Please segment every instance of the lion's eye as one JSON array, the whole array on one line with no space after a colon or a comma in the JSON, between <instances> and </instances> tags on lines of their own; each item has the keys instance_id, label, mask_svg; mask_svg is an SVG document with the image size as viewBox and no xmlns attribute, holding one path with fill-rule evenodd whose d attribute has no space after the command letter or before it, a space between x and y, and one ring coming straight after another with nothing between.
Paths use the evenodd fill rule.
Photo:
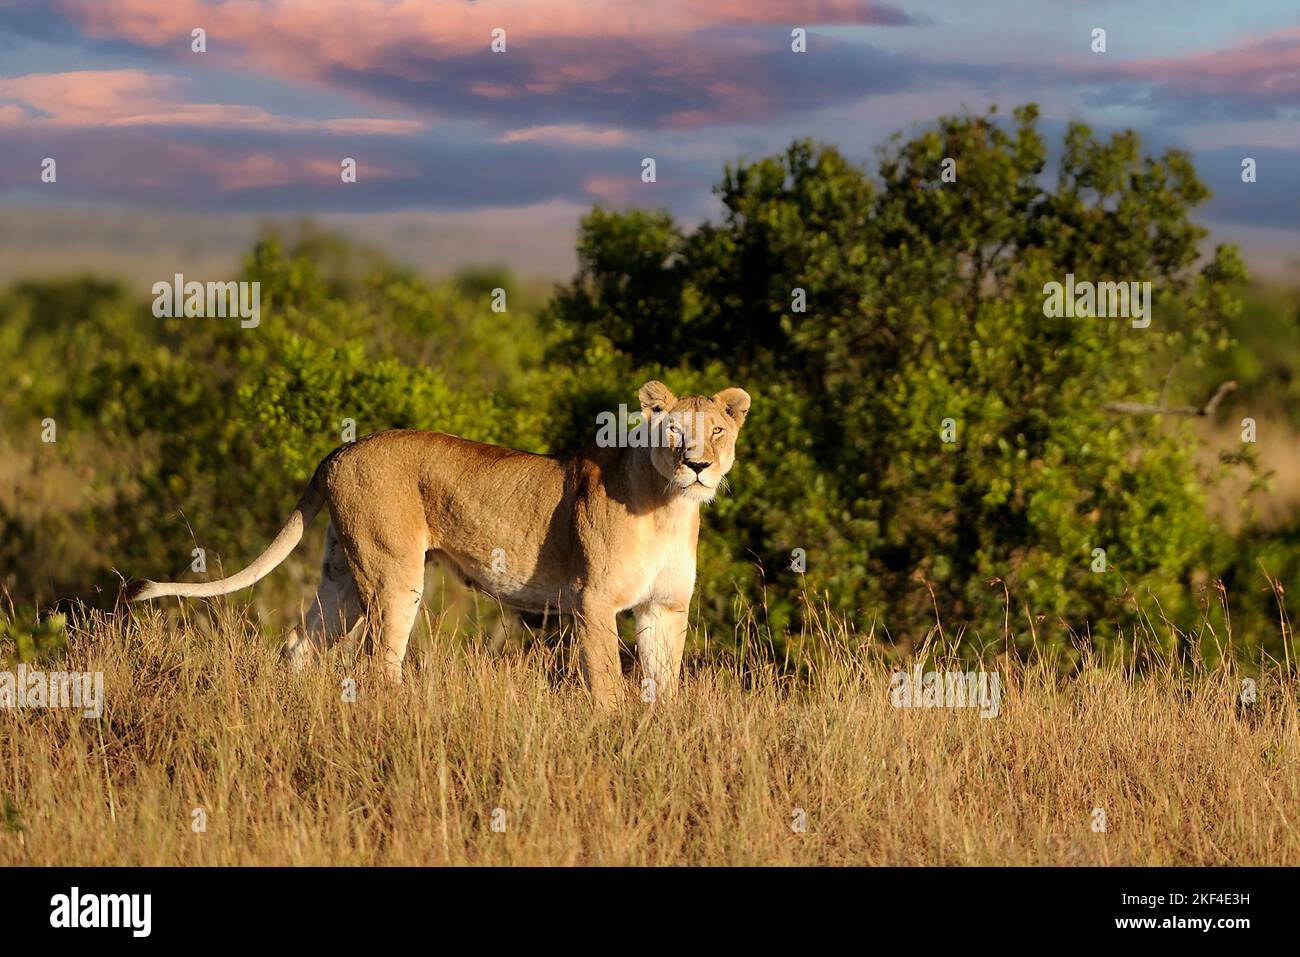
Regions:
<instances>
[{"instance_id":1,"label":"lion's eye","mask_svg":"<svg viewBox=\"0 0 1300 957\"><path fill-rule=\"evenodd\" d=\"M715 427L712 432L713 436L717 436L721 435L725 430L721 427Z\"/></svg>"},{"instance_id":2,"label":"lion's eye","mask_svg":"<svg viewBox=\"0 0 1300 957\"><path fill-rule=\"evenodd\" d=\"M674 424L670 424L668 427L668 431L675 436L680 436L681 434L680 428Z\"/></svg>"}]
</instances>

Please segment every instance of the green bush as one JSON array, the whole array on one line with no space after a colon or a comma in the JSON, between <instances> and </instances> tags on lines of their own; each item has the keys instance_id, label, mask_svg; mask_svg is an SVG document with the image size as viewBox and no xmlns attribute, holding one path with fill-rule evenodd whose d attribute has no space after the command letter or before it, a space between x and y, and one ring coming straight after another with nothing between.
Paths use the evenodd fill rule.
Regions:
<instances>
[{"instance_id":1,"label":"green bush","mask_svg":"<svg viewBox=\"0 0 1300 957\"><path fill-rule=\"evenodd\" d=\"M234 319L153 317L149 302L132 302L120 287L87 281L22 284L0 299L0 359L29 371L4 398L1 438L13 463L11 490L0 486L0 583L28 604L72 597L110 605L118 590L113 571L160 576L188 575L192 547L204 547L211 570L243 566L283 521L320 459L343 441L344 419L353 419L357 436L392 427L436 428L484 441L536 447L543 441L542 408L530 402L532 370L545 351L525 297L517 293L508 314L492 313L488 294L466 297L478 275L433 286L373 256L349 255L347 243L307 228L290 247L278 236L267 237L249 254L241 279L261 282L262 323L246 330ZM57 422L57 443L40 443L41 422L48 416Z\"/></svg>"},{"instance_id":2,"label":"green bush","mask_svg":"<svg viewBox=\"0 0 1300 957\"><path fill-rule=\"evenodd\" d=\"M1182 153L1145 158L1132 132L1099 142L1083 125L1070 127L1054 182L1044 177L1047 149L1030 106L1005 125L992 116L946 118L917 138L886 147L875 179L827 146L798 141L785 154L729 168L717 191L725 216L688 234L663 213L596 211L582 225L579 275L553 301L547 319L563 338L555 355L573 361L572 347L602 338L644 376L748 389L755 397L729 496L711 515L702 549L713 588L704 590L703 607L722 625L728 580L765 605L778 632L797 622L806 592L827 593L833 606L859 609L864 627L875 622L896 640L919 643L938 619L962 646L1001 645L1008 620L1016 642L1114 648L1142 612L1126 596L1157 602L1172 619L1189 626L1199 611L1187 588L1198 568L1218 569L1189 434L1156 416L1118 416L1104 408L1110 399L1157 401L1171 356L1195 370L1223 343L1222 324L1237 308L1234 290L1245 274L1231 246L1198 267L1198 244L1204 234L1188 215L1208 194ZM1068 274L1092 281L1150 280L1155 321L1145 330L1118 319L1046 319L1043 286ZM787 571L794 547L807 552L807 575ZM946 157L956 158L956 182L940 180ZM951 418L958 440L945 443L940 429ZM1106 573L1093 571L1097 548L1105 549ZM804 290L807 311L794 309L796 290Z\"/></svg>"}]
</instances>

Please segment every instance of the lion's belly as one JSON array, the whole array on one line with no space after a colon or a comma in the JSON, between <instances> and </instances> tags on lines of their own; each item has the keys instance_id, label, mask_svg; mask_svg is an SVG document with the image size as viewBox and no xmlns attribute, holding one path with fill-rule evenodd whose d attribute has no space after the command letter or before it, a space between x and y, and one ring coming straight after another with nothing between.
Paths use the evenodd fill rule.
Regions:
<instances>
[{"instance_id":1,"label":"lion's belly","mask_svg":"<svg viewBox=\"0 0 1300 957\"><path fill-rule=\"evenodd\" d=\"M430 557L438 559L444 567L468 586L491 597L516 610L540 613L565 607L570 602L570 590L567 582L550 580L536 569L522 566L517 559L513 564L504 550L483 561L466 555L443 551L434 551Z\"/></svg>"},{"instance_id":2,"label":"lion's belly","mask_svg":"<svg viewBox=\"0 0 1300 957\"><path fill-rule=\"evenodd\" d=\"M457 534L443 536L440 548L431 549L429 556L439 558L466 584L517 610L542 612L552 610L568 613L580 606L588 589L592 589L619 612L650 603L685 608L689 603L695 583L695 534L690 520L695 513L685 511L670 522L647 517L618 529L613 541L605 542L594 554L581 556L552 543L544 545L541 551L513 541L498 528L487 535L479 528L456 529ZM604 558L601 553L612 553L617 559Z\"/></svg>"}]
</instances>

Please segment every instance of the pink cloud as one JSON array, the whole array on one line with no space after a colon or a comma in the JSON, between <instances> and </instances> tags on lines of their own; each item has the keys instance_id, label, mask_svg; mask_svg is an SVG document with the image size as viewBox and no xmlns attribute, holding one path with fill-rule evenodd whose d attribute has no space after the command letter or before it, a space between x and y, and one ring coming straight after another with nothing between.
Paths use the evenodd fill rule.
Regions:
<instances>
[{"instance_id":1,"label":"pink cloud","mask_svg":"<svg viewBox=\"0 0 1300 957\"><path fill-rule=\"evenodd\" d=\"M501 27L518 44L544 38L629 38L677 35L723 25L896 24L907 20L895 7L869 0L719 0L706 4L693 0L661 0L649 6L617 0L500 0L492 3L433 3L423 0L281 0L273 4L243 0L120 0L108 5L99 0L55 0L93 36L119 38L154 47L173 45L188 54L191 30L199 26L207 31L209 52L233 41L257 57L275 54L301 67L317 63L361 68L379 63L386 48L399 41L414 41L438 51L487 49L493 28Z\"/></svg>"},{"instance_id":2,"label":"pink cloud","mask_svg":"<svg viewBox=\"0 0 1300 957\"><path fill-rule=\"evenodd\" d=\"M497 143L533 142L556 143L568 145L595 146L611 146L625 144L630 138L626 131L615 129L598 129L576 124L570 125L542 125L508 131L495 139Z\"/></svg>"},{"instance_id":3,"label":"pink cloud","mask_svg":"<svg viewBox=\"0 0 1300 957\"><path fill-rule=\"evenodd\" d=\"M231 191L297 185L308 179L336 184L340 183L341 166L337 161L309 158L296 161L262 153L256 153L232 159L225 158L209 151L186 147L175 146L169 151L206 173L222 190ZM402 175L396 170L363 162L358 167L359 178L365 182L396 177Z\"/></svg>"},{"instance_id":4,"label":"pink cloud","mask_svg":"<svg viewBox=\"0 0 1300 957\"><path fill-rule=\"evenodd\" d=\"M297 179L293 166L283 159L260 153L229 159L205 150L190 147L172 146L171 153L205 170L221 189L231 191L284 186L293 183Z\"/></svg>"},{"instance_id":5,"label":"pink cloud","mask_svg":"<svg viewBox=\"0 0 1300 957\"><path fill-rule=\"evenodd\" d=\"M343 84L348 73L376 75L418 83L442 80L438 63L487 53L494 29L506 30L507 56L520 77L514 81L493 78L488 65L484 77L465 80L465 90L473 97L501 100L530 96L551 96L613 82L631 62L642 61L650 76L679 79L686 88L705 82L718 65L714 50L691 51L684 37L717 27L807 27L830 24L857 25L907 23L909 18L893 5L869 0L659 0L649 5L617 0L495 0L491 3L435 2L428 0L221 0L52 0L92 38L121 40L169 52L174 58L213 57L228 65L233 60L276 76L326 85ZM190 52L190 33L196 26L207 31L207 54ZM603 92L627 93L615 83ZM567 52L541 57L543 48ZM585 46L589 55L570 55ZM738 36L727 43L745 46Z\"/></svg>"},{"instance_id":6,"label":"pink cloud","mask_svg":"<svg viewBox=\"0 0 1300 957\"><path fill-rule=\"evenodd\" d=\"M1232 47L1180 57L1138 60L1123 64L1122 72L1131 78L1155 82L1177 84L1180 92L1214 95L1253 95L1263 97L1293 96L1300 103L1300 27L1283 30L1268 36L1253 38Z\"/></svg>"},{"instance_id":7,"label":"pink cloud","mask_svg":"<svg viewBox=\"0 0 1300 957\"><path fill-rule=\"evenodd\" d=\"M326 158L300 149L270 150L233 144L218 151L203 145L166 141L153 131L103 137L97 132L88 134L77 130L59 130L44 142L49 154L59 159L60 181L86 188L91 196L110 194L115 190L148 190L170 195L188 191L214 195L254 190L316 188L323 185L346 189L340 178L342 154ZM346 154L358 160L358 182L365 185L376 181L419 177L419 170L409 164L377 161L374 157L359 152ZM87 162L86 137L95 139L94 162ZM20 179L12 174L7 180L0 176L0 189Z\"/></svg>"},{"instance_id":8,"label":"pink cloud","mask_svg":"<svg viewBox=\"0 0 1300 957\"><path fill-rule=\"evenodd\" d=\"M188 102L183 99L185 80L138 70L117 70L32 74L0 80L0 97L23 104L0 107L0 124L39 123L78 128L147 126L225 128L409 135L423 129L424 124L415 121L378 118L303 119L280 116L255 106Z\"/></svg>"},{"instance_id":9,"label":"pink cloud","mask_svg":"<svg viewBox=\"0 0 1300 957\"><path fill-rule=\"evenodd\" d=\"M636 174L625 176L598 175L590 177L584 181L583 188L585 192L609 203L618 205L631 203L646 187Z\"/></svg>"},{"instance_id":10,"label":"pink cloud","mask_svg":"<svg viewBox=\"0 0 1300 957\"><path fill-rule=\"evenodd\" d=\"M313 178L333 183L340 182L341 167L339 162L319 159L308 159L303 164L304 170ZM418 175L417 171L409 169L400 171L392 168L373 165L367 161L358 162L358 177L367 182L374 179L386 179L404 176L413 177Z\"/></svg>"},{"instance_id":11,"label":"pink cloud","mask_svg":"<svg viewBox=\"0 0 1300 957\"><path fill-rule=\"evenodd\" d=\"M517 95L517 89L510 84L478 82L470 84L469 89L473 95L489 99L504 99Z\"/></svg>"}]
</instances>

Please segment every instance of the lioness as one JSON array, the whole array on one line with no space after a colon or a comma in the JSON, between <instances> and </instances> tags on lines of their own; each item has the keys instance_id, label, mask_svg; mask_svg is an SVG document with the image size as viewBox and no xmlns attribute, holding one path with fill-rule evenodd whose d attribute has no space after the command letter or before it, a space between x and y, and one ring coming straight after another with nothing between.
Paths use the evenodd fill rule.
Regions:
<instances>
[{"instance_id":1,"label":"lioness","mask_svg":"<svg viewBox=\"0 0 1300 957\"><path fill-rule=\"evenodd\" d=\"M203 597L230 593L254 585L288 556L324 503L330 510L320 586L303 629L293 629L285 644L286 657L298 667L366 619L389 676L398 680L422 593L425 562L440 558L471 585L518 610L573 615L586 683L599 707L614 707L623 696L615 615L630 608L635 611L638 659L659 700L671 699L676 693L694 581L700 505L711 500L734 462L736 438L750 408L750 395L734 387L713 395L676 398L661 382L649 381L637 393L651 439L649 447L590 448L568 457L543 456L487 445L436 432L391 429L336 449L321 462L304 494L274 541L253 563L233 576L209 583L135 582L127 587L128 601L170 596Z\"/></svg>"}]
</instances>

